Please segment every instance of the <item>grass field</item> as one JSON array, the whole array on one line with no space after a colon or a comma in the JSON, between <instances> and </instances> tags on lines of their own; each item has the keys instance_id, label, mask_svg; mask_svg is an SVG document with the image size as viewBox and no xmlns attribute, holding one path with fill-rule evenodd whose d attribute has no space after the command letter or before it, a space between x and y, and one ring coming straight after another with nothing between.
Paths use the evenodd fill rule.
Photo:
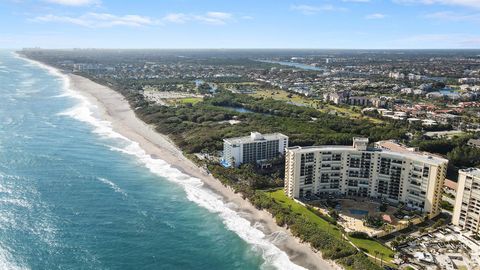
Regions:
<instances>
[{"instance_id":1,"label":"grass field","mask_svg":"<svg viewBox=\"0 0 480 270\"><path fill-rule=\"evenodd\" d=\"M188 104L188 103L192 104L192 105L202 101L204 99L200 97L187 97L189 98L171 99L170 99L166 101L170 104Z\"/></svg>"},{"instance_id":2,"label":"grass field","mask_svg":"<svg viewBox=\"0 0 480 270\"><path fill-rule=\"evenodd\" d=\"M268 192L268 194L273 198L274 198L277 203L279 203L286 208L288 208L295 213L300 214L306 217L311 221L317 224L321 228L329 232L333 235L339 239L342 239L342 234L340 230L335 226L329 223L315 214L309 210L304 206L298 203L286 196L283 190L276 190L278 191Z\"/></svg>"},{"instance_id":3,"label":"grass field","mask_svg":"<svg viewBox=\"0 0 480 270\"><path fill-rule=\"evenodd\" d=\"M203 100L204 99L200 97L196 98L198 97L192 97L190 98L184 98L179 100L179 102L184 104L189 103L194 104L199 102Z\"/></svg>"},{"instance_id":4,"label":"grass field","mask_svg":"<svg viewBox=\"0 0 480 270\"><path fill-rule=\"evenodd\" d=\"M389 256L393 256L395 252L393 251L389 248L374 240L368 239L361 239L350 237L348 237L350 241L354 243L359 248L373 256L375 256L376 252L378 252L377 257L377 258L381 258L379 254L383 254L382 259L385 261L390 262L393 258Z\"/></svg>"},{"instance_id":5,"label":"grass field","mask_svg":"<svg viewBox=\"0 0 480 270\"><path fill-rule=\"evenodd\" d=\"M306 97L291 93L281 90L259 90L254 93L255 94L250 94L255 97L270 98L277 100L288 102L291 102L307 106L314 107L315 105L315 101L310 99Z\"/></svg>"},{"instance_id":6,"label":"grass field","mask_svg":"<svg viewBox=\"0 0 480 270\"><path fill-rule=\"evenodd\" d=\"M276 202L289 209L295 213L303 215L311 221L317 224L321 228L330 233L336 237L340 240L342 240L342 233L337 226L333 225L329 223L325 220L315 214L304 206L287 197L283 190L279 190L266 193L277 201ZM365 252L369 253L370 255L375 256L375 252L378 251L377 257L379 257L378 253L379 254L383 254L383 260L389 262L392 260L391 255L393 256L394 252L389 248L378 242L372 239L361 239L350 237L348 237L349 240Z\"/></svg>"},{"instance_id":7,"label":"grass field","mask_svg":"<svg viewBox=\"0 0 480 270\"><path fill-rule=\"evenodd\" d=\"M311 107L323 112L335 111L339 114L343 115L350 118L359 119L367 119L374 123L382 123L382 120L371 117L364 116L360 113L356 112L351 109L343 107L336 106L329 104L322 103L321 101L312 99L304 96L292 93L282 90L260 90L255 93L250 95L255 97L270 98L277 100L288 102L303 106Z\"/></svg>"}]
</instances>

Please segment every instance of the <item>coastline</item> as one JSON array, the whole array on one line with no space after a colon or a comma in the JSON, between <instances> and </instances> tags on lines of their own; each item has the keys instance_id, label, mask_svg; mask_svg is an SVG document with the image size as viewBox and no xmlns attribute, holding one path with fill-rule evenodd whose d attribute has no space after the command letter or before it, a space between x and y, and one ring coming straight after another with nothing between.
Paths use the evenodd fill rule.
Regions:
<instances>
[{"instance_id":1,"label":"coastline","mask_svg":"<svg viewBox=\"0 0 480 270\"><path fill-rule=\"evenodd\" d=\"M308 243L302 243L285 228L277 226L275 221L267 211L257 209L246 200L242 198L240 194L235 194L233 190L216 179L183 155L181 150L176 147L168 137L155 131L153 127L148 125L138 118L128 103L121 94L105 86L96 83L86 78L76 75L66 75L54 68L38 62L21 57L24 59L42 66L55 75L64 77L67 81L66 86L95 106L96 111L99 115L101 121L106 121L111 124L112 130L129 140L135 143L151 158L164 161L172 167L186 175L199 179L204 187L221 197L222 202L229 204L233 203L236 207L231 207L241 218L245 219L254 227L264 233L263 240L271 243L287 254L291 262L299 266L311 269L343 269L332 261L322 259L319 253L315 252ZM284 270L296 267L283 265Z\"/></svg>"},{"instance_id":2,"label":"coastline","mask_svg":"<svg viewBox=\"0 0 480 270\"><path fill-rule=\"evenodd\" d=\"M274 244L281 250L285 252L293 263L308 269L319 269L323 270L342 269L333 262L325 260L306 243L301 243L286 229L277 225L271 215L266 211L257 209L239 194L234 193L232 189L226 186L185 157L180 150L172 143L168 137L155 131L153 127L148 125L138 118L122 95L107 87L96 83L86 78L76 75L68 75L72 89L81 93L97 106L103 119L111 123L113 130L135 142L151 156L163 160L183 173L201 180L206 188L221 196L223 201L236 204L235 211L252 224L261 224L259 229L267 236L273 233L280 232L287 237Z\"/></svg>"}]
</instances>

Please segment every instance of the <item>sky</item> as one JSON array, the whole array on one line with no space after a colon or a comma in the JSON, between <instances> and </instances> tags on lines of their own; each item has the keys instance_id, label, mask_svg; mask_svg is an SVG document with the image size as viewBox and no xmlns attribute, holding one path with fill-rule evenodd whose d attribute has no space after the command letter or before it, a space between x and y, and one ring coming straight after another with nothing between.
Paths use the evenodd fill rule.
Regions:
<instances>
[{"instance_id":1,"label":"sky","mask_svg":"<svg viewBox=\"0 0 480 270\"><path fill-rule=\"evenodd\" d=\"M340 49L429 49L480 48L480 0L35 0L0 0L0 48L40 47L45 48L297 48Z\"/></svg>"}]
</instances>

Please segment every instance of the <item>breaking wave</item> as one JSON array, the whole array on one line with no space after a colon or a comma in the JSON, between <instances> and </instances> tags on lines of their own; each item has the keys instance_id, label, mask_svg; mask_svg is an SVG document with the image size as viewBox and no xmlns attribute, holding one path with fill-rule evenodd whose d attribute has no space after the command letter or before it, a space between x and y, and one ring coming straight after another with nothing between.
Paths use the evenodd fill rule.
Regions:
<instances>
[{"instance_id":1,"label":"breaking wave","mask_svg":"<svg viewBox=\"0 0 480 270\"><path fill-rule=\"evenodd\" d=\"M27 60L48 70L49 73L62 79L64 92L61 96L66 96L74 98L78 100L78 104L72 108L64 112L60 113L60 115L71 117L88 124L94 127L93 132L104 138L114 139L121 146L117 147L111 147L111 150L118 151L133 156L151 172L183 187L189 200L213 213L219 214L227 228L235 233L246 242L253 246L254 250L260 251L265 262L263 266L269 268L274 267L278 269L305 269L291 262L288 255L273 244L269 239L270 237L266 235L259 229L257 225L253 225L230 207L228 203L224 202L221 197L203 186L203 182L197 178L188 176L161 159L157 159L153 158L144 151L137 142L131 140L113 130L111 122L102 120L95 116L95 112L97 108L89 99L78 92L70 88L70 78L56 69L31 60ZM111 186L115 190L119 188L108 179L99 180Z\"/></svg>"}]
</instances>

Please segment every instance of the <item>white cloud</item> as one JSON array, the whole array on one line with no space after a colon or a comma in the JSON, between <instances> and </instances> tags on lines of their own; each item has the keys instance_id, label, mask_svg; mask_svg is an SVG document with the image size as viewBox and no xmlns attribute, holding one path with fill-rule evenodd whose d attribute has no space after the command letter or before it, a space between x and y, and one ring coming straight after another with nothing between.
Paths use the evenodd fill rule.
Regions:
<instances>
[{"instance_id":1,"label":"white cloud","mask_svg":"<svg viewBox=\"0 0 480 270\"><path fill-rule=\"evenodd\" d=\"M208 24L221 25L225 24L230 21L234 19L234 17L231 13L221 12L217 12L211 11L204 14L198 15L192 14L176 13L172 13L168 14L162 18L162 21L168 23L184 23L190 21L194 21Z\"/></svg>"},{"instance_id":2,"label":"white cloud","mask_svg":"<svg viewBox=\"0 0 480 270\"><path fill-rule=\"evenodd\" d=\"M298 11L306 15L312 15L320 12L333 11L344 11L347 9L337 7L330 4L326 4L324 5L319 6L301 5L293 5L291 6L291 10Z\"/></svg>"},{"instance_id":3,"label":"white cloud","mask_svg":"<svg viewBox=\"0 0 480 270\"><path fill-rule=\"evenodd\" d=\"M129 15L119 16L111 14L105 13L88 13L77 17L65 16L59 16L50 14L43 16L39 16L33 19L33 21L44 22L51 22L66 23L92 28L102 28L118 26L127 26L136 27L154 25L159 24L160 22L151 18L145 16L135 15Z\"/></svg>"},{"instance_id":4,"label":"white cloud","mask_svg":"<svg viewBox=\"0 0 480 270\"><path fill-rule=\"evenodd\" d=\"M173 23L184 23L188 21L190 19L189 16L182 13L170 13L163 17L162 21Z\"/></svg>"},{"instance_id":5,"label":"white cloud","mask_svg":"<svg viewBox=\"0 0 480 270\"><path fill-rule=\"evenodd\" d=\"M101 1L99 0L45 0L46 2L63 5L72 6L80 6L97 5L101 4Z\"/></svg>"},{"instance_id":6,"label":"white cloud","mask_svg":"<svg viewBox=\"0 0 480 270\"><path fill-rule=\"evenodd\" d=\"M204 23L211 24L225 24L233 17L232 14L223 12L207 12L206 14L202 15L196 15L192 16L193 19Z\"/></svg>"},{"instance_id":7,"label":"white cloud","mask_svg":"<svg viewBox=\"0 0 480 270\"><path fill-rule=\"evenodd\" d=\"M476 22L480 22L480 13L476 13L466 14L456 12L448 11L441 11L443 12L438 12L427 14L426 13L425 18L434 19L444 21L463 21Z\"/></svg>"},{"instance_id":8,"label":"white cloud","mask_svg":"<svg viewBox=\"0 0 480 270\"><path fill-rule=\"evenodd\" d=\"M364 17L367 19L383 19L387 16L385 14L379 13L375 13L367 15Z\"/></svg>"},{"instance_id":9,"label":"white cloud","mask_svg":"<svg viewBox=\"0 0 480 270\"><path fill-rule=\"evenodd\" d=\"M165 15L162 19L157 19L145 16L137 15L125 15L121 16L107 13L95 13L91 12L78 16L62 16L50 14L33 18L31 21L40 22L50 22L74 24L75 25L92 28L104 28L118 26L125 26L136 27L157 25L161 25L171 23L180 24L190 22L196 22L214 25L222 25L235 19L232 14L223 12L215 12L211 11L200 15L196 15L180 13L172 13ZM249 18L241 18L245 20Z\"/></svg>"},{"instance_id":10,"label":"white cloud","mask_svg":"<svg viewBox=\"0 0 480 270\"><path fill-rule=\"evenodd\" d=\"M421 4L430 5L439 4L443 5L460 6L474 8L480 8L480 1L478 0L392 0L396 3L405 4Z\"/></svg>"}]
</instances>

